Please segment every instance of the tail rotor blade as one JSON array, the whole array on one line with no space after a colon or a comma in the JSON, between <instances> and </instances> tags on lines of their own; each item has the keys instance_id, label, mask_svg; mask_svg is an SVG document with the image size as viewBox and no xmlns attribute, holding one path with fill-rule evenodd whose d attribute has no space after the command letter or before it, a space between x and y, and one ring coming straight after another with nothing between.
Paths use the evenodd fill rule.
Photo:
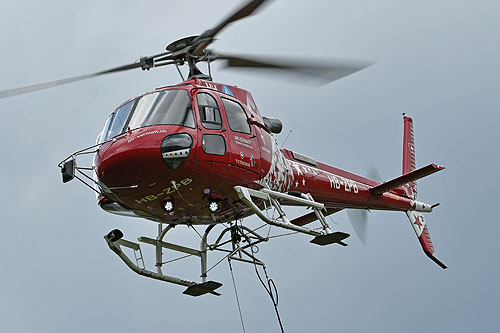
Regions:
<instances>
[{"instance_id":1,"label":"tail rotor blade","mask_svg":"<svg viewBox=\"0 0 500 333\"><path fill-rule=\"evenodd\" d=\"M371 164L368 169L366 175L367 173L367 177L378 182L382 183L383 181L383 179L378 170L373 164Z\"/></svg>"},{"instance_id":2,"label":"tail rotor blade","mask_svg":"<svg viewBox=\"0 0 500 333\"><path fill-rule=\"evenodd\" d=\"M349 218L355 232L363 245L366 246L367 236L367 217L368 211L363 209L347 209L347 214Z\"/></svg>"}]
</instances>

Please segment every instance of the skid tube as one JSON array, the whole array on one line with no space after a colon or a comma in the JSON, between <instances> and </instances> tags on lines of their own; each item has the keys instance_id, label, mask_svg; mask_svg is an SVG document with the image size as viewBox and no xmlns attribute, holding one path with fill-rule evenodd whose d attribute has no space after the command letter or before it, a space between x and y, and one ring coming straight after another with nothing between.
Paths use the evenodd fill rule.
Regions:
<instances>
[{"instance_id":1,"label":"skid tube","mask_svg":"<svg viewBox=\"0 0 500 333\"><path fill-rule=\"evenodd\" d=\"M256 190L241 186L235 186L234 188L240 198L261 220L270 225L310 235L315 236L310 242L321 246L336 243L343 246L348 245L342 241L351 235L341 232L333 232L324 215L322 212L325 208L324 204L315 202L311 194L297 193L293 195L279 192L264 188L259 190ZM279 200L285 200L299 206L312 209L320 223L322 230L315 230L296 225L290 222L281 205ZM277 218L271 218L254 203L252 197L262 200L267 201L278 211L279 215Z\"/></svg>"},{"instance_id":2,"label":"skid tube","mask_svg":"<svg viewBox=\"0 0 500 333\"><path fill-rule=\"evenodd\" d=\"M183 293L192 296L198 296L209 293L214 295L221 296L214 290L222 286L220 282L207 281L207 274L225 259L237 261L258 266L265 266L263 262L254 256L253 247L262 242L266 242L270 239L260 235L256 231L236 222L221 231L214 243L208 244L208 236L216 224L208 226L203 235L198 234L201 239L199 250L163 241L167 232L175 227L169 224L165 229L160 222L158 229L158 235L156 239L145 237L138 237L139 242L155 246L156 254L156 272L146 270L140 245L141 244L122 239L123 234L120 230L116 229L107 234L104 238L110 249L133 271L142 276L187 287ZM192 256L200 257L201 266L201 282L187 280L164 274L162 268L169 262L163 262L163 248L185 254L182 258L171 260L170 262ZM217 251L223 253L224 257L211 267L207 266L207 251ZM135 263L122 251L122 247L133 250L135 258ZM230 239L225 241L224 237Z\"/></svg>"},{"instance_id":3,"label":"skid tube","mask_svg":"<svg viewBox=\"0 0 500 333\"><path fill-rule=\"evenodd\" d=\"M164 230L159 223L159 234L157 238L153 239L146 237L139 237L137 241L155 246L156 252L156 265L157 271L155 272L146 269L144 263L142 256L142 252L140 248L140 244L122 239L123 233L116 229L104 236L104 238L111 250L134 272L142 276L154 279L187 287L183 293L191 296L199 296L209 293L220 297L220 293L214 291L223 284L213 281L206 281L206 270L207 264L206 249L206 239L211 229L211 225L206 231L199 250L194 249L162 241L167 232L173 228L170 224ZM162 270L163 262L163 248L183 253L200 257L201 261L202 279L200 283L163 274ZM121 246L133 249L136 261L135 265L126 254L122 251ZM142 267L139 266L142 261Z\"/></svg>"}]
</instances>

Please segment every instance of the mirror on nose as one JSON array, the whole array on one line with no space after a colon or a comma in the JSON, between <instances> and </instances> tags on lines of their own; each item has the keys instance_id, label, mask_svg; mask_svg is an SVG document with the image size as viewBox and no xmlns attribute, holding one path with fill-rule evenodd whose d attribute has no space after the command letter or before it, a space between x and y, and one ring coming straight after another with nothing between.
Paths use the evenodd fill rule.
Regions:
<instances>
[{"instance_id":1,"label":"mirror on nose","mask_svg":"<svg viewBox=\"0 0 500 333\"><path fill-rule=\"evenodd\" d=\"M66 161L61 168L62 177L63 183L66 183L72 180L75 176L75 168L76 164L74 159L69 159L71 160Z\"/></svg>"},{"instance_id":2,"label":"mirror on nose","mask_svg":"<svg viewBox=\"0 0 500 333\"><path fill-rule=\"evenodd\" d=\"M281 133L282 129L283 126L281 121L280 120L276 118L266 117L262 117L265 125L272 133L277 134Z\"/></svg>"}]
</instances>

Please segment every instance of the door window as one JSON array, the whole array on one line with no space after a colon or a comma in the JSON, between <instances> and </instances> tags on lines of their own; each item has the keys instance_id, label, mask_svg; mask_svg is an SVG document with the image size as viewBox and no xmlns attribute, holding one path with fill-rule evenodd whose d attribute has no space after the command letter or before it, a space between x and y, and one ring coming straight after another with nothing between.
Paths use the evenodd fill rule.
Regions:
<instances>
[{"instance_id":1,"label":"door window","mask_svg":"<svg viewBox=\"0 0 500 333\"><path fill-rule=\"evenodd\" d=\"M209 129L222 129L222 121L220 111L218 106L214 98L210 95L206 93L198 93L197 96L198 107L200 115L201 122L204 128Z\"/></svg>"},{"instance_id":2,"label":"door window","mask_svg":"<svg viewBox=\"0 0 500 333\"><path fill-rule=\"evenodd\" d=\"M247 116L244 110L241 105L234 101L222 98L222 102L226 111L226 113L230 129L234 132L237 132L250 134L251 131Z\"/></svg>"},{"instance_id":3,"label":"door window","mask_svg":"<svg viewBox=\"0 0 500 333\"><path fill-rule=\"evenodd\" d=\"M225 155L226 151L226 145L225 140L223 136L218 134L203 134L202 144L203 150L204 152L208 154L219 155Z\"/></svg>"}]
</instances>

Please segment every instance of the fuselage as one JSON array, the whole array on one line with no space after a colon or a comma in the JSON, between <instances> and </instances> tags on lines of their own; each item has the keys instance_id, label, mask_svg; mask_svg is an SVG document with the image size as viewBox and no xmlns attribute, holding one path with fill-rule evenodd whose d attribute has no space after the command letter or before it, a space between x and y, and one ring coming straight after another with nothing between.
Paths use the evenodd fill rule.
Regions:
<instances>
[{"instance_id":1,"label":"fuselage","mask_svg":"<svg viewBox=\"0 0 500 333\"><path fill-rule=\"evenodd\" d=\"M270 130L261 116L250 93L237 87L196 79L192 79L179 85L157 89L123 103L109 118L101 135L102 145L95 156L95 172L103 194L99 198L99 203L102 208L113 213L144 218L171 224L208 224L237 220L252 214L251 210L241 202L234 190L234 186L244 186L254 189L267 188L278 191L310 193L316 201L324 203L328 208L365 208L370 209L409 210L413 204L402 187L375 197L369 192L370 188L380 183L330 166L298 153L279 148ZM210 211L209 204L216 201L218 207L217 211ZM173 204L173 209L166 209L166 202Z\"/></svg>"}]
</instances>

